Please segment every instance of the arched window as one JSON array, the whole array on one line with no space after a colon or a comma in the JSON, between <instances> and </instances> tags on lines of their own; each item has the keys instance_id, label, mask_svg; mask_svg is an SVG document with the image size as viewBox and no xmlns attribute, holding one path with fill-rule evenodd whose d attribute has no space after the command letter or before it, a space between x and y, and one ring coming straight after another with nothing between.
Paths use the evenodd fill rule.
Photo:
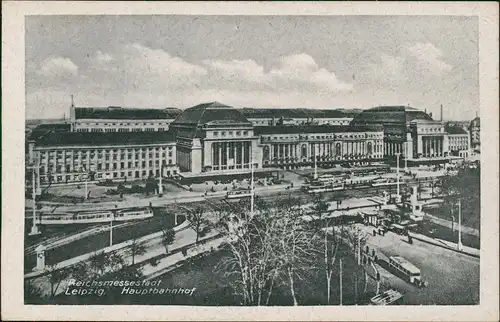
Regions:
<instances>
[{"instance_id":1,"label":"arched window","mask_svg":"<svg viewBox=\"0 0 500 322\"><path fill-rule=\"evenodd\" d=\"M307 157L307 145L305 144L303 144L301 148L301 156L302 158Z\"/></svg>"},{"instance_id":2,"label":"arched window","mask_svg":"<svg viewBox=\"0 0 500 322\"><path fill-rule=\"evenodd\" d=\"M372 143L370 142L368 142L367 147L367 154L372 154Z\"/></svg>"},{"instance_id":3,"label":"arched window","mask_svg":"<svg viewBox=\"0 0 500 322\"><path fill-rule=\"evenodd\" d=\"M341 150L341 144L339 143L337 143L335 147L335 151L336 155L341 155L342 151Z\"/></svg>"}]
</instances>

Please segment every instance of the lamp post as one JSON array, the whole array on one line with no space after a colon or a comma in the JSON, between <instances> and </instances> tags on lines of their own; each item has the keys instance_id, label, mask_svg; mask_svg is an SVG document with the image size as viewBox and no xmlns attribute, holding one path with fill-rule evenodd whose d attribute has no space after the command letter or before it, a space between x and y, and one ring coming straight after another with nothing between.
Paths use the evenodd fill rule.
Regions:
<instances>
[{"instance_id":1,"label":"lamp post","mask_svg":"<svg viewBox=\"0 0 500 322\"><path fill-rule=\"evenodd\" d=\"M110 246L114 245L113 244L113 224L115 213L116 212L112 211L110 223Z\"/></svg>"},{"instance_id":2,"label":"lamp post","mask_svg":"<svg viewBox=\"0 0 500 322\"><path fill-rule=\"evenodd\" d=\"M251 198L250 213L251 219L254 215L254 164L252 159L251 168Z\"/></svg>"},{"instance_id":3,"label":"lamp post","mask_svg":"<svg viewBox=\"0 0 500 322\"><path fill-rule=\"evenodd\" d=\"M342 259L340 259L340 284L339 282L340 286L340 306L342 306L343 302L343 294L342 290L343 286L342 271Z\"/></svg>"},{"instance_id":4,"label":"lamp post","mask_svg":"<svg viewBox=\"0 0 500 322\"><path fill-rule=\"evenodd\" d=\"M31 236L40 234L37 223L36 204L36 176L35 169L38 169L38 167L34 162L33 165L32 165L27 168L32 170L32 189L33 209L32 215L33 217L33 221L30 233L28 234Z\"/></svg>"},{"instance_id":5,"label":"lamp post","mask_svg":"<svg viewBox=\"0 0 500 322\"><path fill-rule=\"evenodd\" d=\"M396 197L396 201L399 202L400 195L400 191L399 174L399 158L401 154L402 153L397 152L396 154L395 152L396 158L396 164L397 168L396 170L397 188Z\"/></svg>"},{"instance_id":6,"label":"lamp post","mask_svg":"<svg viewBox=\"0 0 500 322\"><path fill-rule=\"evenodd\" d=\"M158 193L161 194L163 193L162 178L163 174L163 164L162 153L164 153L160 151L160 158L159 162L160 166L159 175L159 182Z\"/></svg>"},{"instance_id":7,"label":"lamp post","mask_svg":"<svg viewBox=\"0 0 500 322\"><path fill-rule=\"evenodd\" d=\"M405 155L405 162L404 171L407 172L408 172L407 162L408 160L408 142L405 142L405 147L404 151Z\"/></svg>"},{"instance_id":8,"label":"lamp post","mask_svg":"<svg viewBox=\"0 0 500 322\"><path fill-rule=\"evenodd\" d=\"M463 247L461 239L461 199L459 199L458 202L458 238L457 249L462 251Z\"/></svg>"}]
</instances>

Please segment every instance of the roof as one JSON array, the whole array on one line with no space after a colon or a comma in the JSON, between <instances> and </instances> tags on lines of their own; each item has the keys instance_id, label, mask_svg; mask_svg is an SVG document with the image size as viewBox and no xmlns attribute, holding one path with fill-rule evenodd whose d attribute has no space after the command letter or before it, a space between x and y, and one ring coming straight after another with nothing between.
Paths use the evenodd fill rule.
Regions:
<instances>
[{"instance_id":1,"label":"roof","mask_svg":"<svg viewBox=\"0 0 500 322\"><path fill-rule=\"evenodd\" d=\"M425 112L409 106L379 106L364 111L359 114L352 120L351 124L356 125L377 124L386 126L389 125L396 125L405 126L408 122L416 120L422 120L433 121L430 115Z\"/></svg>"},{"instance_id":2,"label":"roof","mask_svg":"<svg viewBox=\"0 0 500 322\"><path fill-rule=\"evenodd\" d=\"M61 132L51 132L41 137L36 140L36 145L45 147L50 146L62 146L85 145L116 145L149 144L173 142L173 135L169 132L69 132L65 133Z\"/></svg>"},{"instance_id":3,"label":"roof","mask_svg":"<svg viewBox=\"0 0 500 322\"><path fill-rule=\"evenodd\" d=\"M78 119L173 119L183 112L179 109L175 108L156 109L152 108L143 109L139 108L105 107L75 107L75 118Z\"/></svg>"},{"instance_id":4,"label":"roof","mask_svg":"<svg viewBox=\"0 0 500 322\"><path fill-rule=\"evenodd\" d=\"M52 132L70 132L71 130L71 124L61 123L52 123L50 124L41 124L32 130L28 138L28 140L36 140L36 137L37 138Z\"/></svg>"},{"instance_id":5,"label":"roof","mask_svg":"<svg viewBox=\"0 0 500 322\"><path fill-rule=\"evenodd\" d=\"M467 134L466 130L463 127L456 125L452 126L445 126L445 132L447 132L449 134Z\"/></svg>"},{"instance_id":6,"label":"roof","mask_svg":"<svg viewBox=\"0 0 500 322\"><path fill-rule=\"evenodd\" d=\"M408 261L404 258L400 256L392 256L389 258L399 264L412 273L419 273L420 271L417 267Z\"/></svg>"},{"instance_id":7,"label":"roof","mask_svg":"<svg viewBox=\"0 0 500 322\"><path fill-rule=\"evenodd\" d=\"M240 127L251 127L252 123L238 110L230 106L222 104L218 102L213 102L209 103L200 104L185 110L172 122L170 126L176 133L176 135L188 138L193 138L198 136L202 133L197 129L208 126L229 126L237 128Z\"/></svg>"},{"instance_id":8,"label":"roof","mask_svg":"<svg viewBox=\"0 0 500 322\"><path fill-rule=\"evenodd\" d=\"M480 126L480 119L479 117L475 117L471 122L470 126L472 127L475 126Z\"/></svg>"},{"instance_id":9,"label":"roof","mask_svg":"<svg viewBox=\"0 0 500 322\"><path fill-rule=\"evenodd\" d=\"M383 131L382 127L372 126L343 126L321 125L299 125L297 126L260 126L254 127L254 132L256 135L283 134L306 133L334 133L357 132L381 132Z\"/></svg>"},{"instance_id":10,"label":"roof","mask_svg":"<svg viewBox=\"0 0 500 322\"><path fill-rule=\"evenodd\" d=\"M246 107L241 110L242 114L248 118L309 118L351 118L358 114L359 114L359 110L331 109L314 109L298 108L294 109L286 108L250 108Z\"/></svg>"},{"instance_id":11,"label":"roof","mask_svg":"<svg viewBox=\"0 0 500 322\"><path fill-rule=\"evenodd\" d=\"M196 124L201 125L211 123L245 123L251 126L251 124L241 112L233 107L216 102L200 104L185 110L175 120L172 124Z\"/></svg>"}]
</instances>

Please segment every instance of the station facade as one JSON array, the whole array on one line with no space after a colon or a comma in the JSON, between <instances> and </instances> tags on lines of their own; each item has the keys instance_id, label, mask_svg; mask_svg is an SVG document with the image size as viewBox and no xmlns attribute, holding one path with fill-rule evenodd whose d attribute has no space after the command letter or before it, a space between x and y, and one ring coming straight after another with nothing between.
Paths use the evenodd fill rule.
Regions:
<instances>
[{"instance_id":1,"label":"station facade","mask_svg":"<svg viewBox=\"0 0 500 322\"><path fill-rule=\"evenodd\" d=\"M293 110L298 119L288 124L281 121L277 124L257 126L244 115L250 112L216 102L197 105L180 112L173 109L151 110L111 108L72 108L72 119L67 131L36 131L29 141L28 162L39 165L39 180L43 183L109 179L122 180L174 175L188 175L248 172L250 168L275 168L288 169L314 166L331 166L344 163L356 164L387 160L393 160L397 156L413 161L441 160L445 161L451 156L465 156L470 147L468 133L448 132L442 122L433 120L427 113L410 107L400 106L383 106L369 109L355 115L347 126L343 120L341 125L321 124L308 118L303 120L303 114ZM331 114L336 117L342 114Z\"/></svg>"}]
</instances>

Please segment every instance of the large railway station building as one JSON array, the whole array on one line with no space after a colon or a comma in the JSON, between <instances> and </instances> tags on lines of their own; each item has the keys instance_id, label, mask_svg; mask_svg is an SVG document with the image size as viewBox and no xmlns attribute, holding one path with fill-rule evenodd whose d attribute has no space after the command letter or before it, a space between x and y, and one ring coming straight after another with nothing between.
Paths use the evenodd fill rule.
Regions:
<instances>
[{"instance_id":1,"label":"large railway station building","mask_svg":"<svg viewBox=\"0 0 500 322\"><path fill-rule=\"evenodd\" d=\"M362 164L385 161L393 162L397 156L414 163L425 162L445 162L454 157L464 157L470 147L468 133L447 132L443 122L434 120L424 111L405 106L385 106L368 109L352 115L339 112L305 114L298 110L284 110L272 115L266 111L239 109L216 102L197 105L182 111L174 108L162 109L124 109L120 107L92 108L71 107L71 122L54 130L49 128L35 129L28 141L27 152L28 163L39 166L39 179L43 185L49 182L62 183L108 179L117 180L134 180L163 175L200 176L216 174L249 173L251 166L255 169L287 169L317 166L328 167L343 163Z\"/></svg>"}]
</instances>

